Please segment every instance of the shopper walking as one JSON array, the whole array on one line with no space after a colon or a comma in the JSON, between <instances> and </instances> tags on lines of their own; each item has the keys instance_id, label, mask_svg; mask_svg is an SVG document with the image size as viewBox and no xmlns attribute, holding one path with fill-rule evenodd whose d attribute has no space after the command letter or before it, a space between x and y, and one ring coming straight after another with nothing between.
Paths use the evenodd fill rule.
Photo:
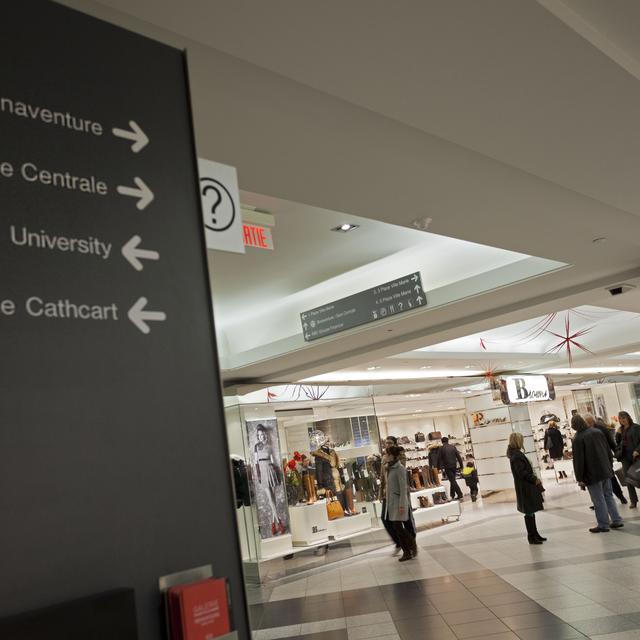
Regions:
<instances>
[{"instance_id":1,"label":"shopper walking","mask_svg":"<svg viewBox=\"0 0 640 640\"><path fill-rule=\"evenodd\" d=\"M592 427L597 429L604 435L611 452L615 454L617 447L615 435L614 431L607 426L603 419L599 417L595 418L592 414L586 413L583 417L588 427ZM628 502L623 493L622 488L614 472L611 477L612 490L614 495L619 499L622 504L626 504Z\"/></svg>"},{"instance_id":2,"label":"shopper walking","mask_svg":"<svg viewBox=\"0 0 640 640\"><path fill-rule=\"evenodd\" d=\"M476 502L478 494L478 486L479 482L477 470L474 459L471 455L467 455L465 465L462 471L462 475L466 484L469 488L472 502Z\"/></svg>"},{"instance_id":3,"label":"shopper walking","mask_svg":"<svg viewBox=\"0 0 640 640\"><path fill-rule=\"evenodd\" d=\"M404 448L398 445L397 437L389 436L384 441L384 450L382 458L379 497L381 501L382 520L383 526L394 543L396 548L394 554L398 554L402 549L402 543L400 538L397 534L396 528L388 518L387 494L389 466L398 460L404 469L406 466L406 454ZM402 521L402 525L412 539L412 554L417 555L418 551L417 546L415 525L411 508L407 520ZM397 455L393 456L390 452L391 447L397 449ZM409 488L407 483L407 494L409 494Z\"/></svg>"},{"instance_id":4,"label":"shopper walking","mask_svg":"<svg viewBox=\"0 0 640 640\"><path fill-rule=\"evenodd\" d=\"M617 529L624 526L613 498L611 483L613 456L605 436L595 427L589 427L583 417L579 415L574 415L571 420L571 426L577 432L573 440L573 463L575 476L581 488L589 491L595 510L597 526L588 530L593 533L609 532L610 528Z\"/></svg>"},{"instance_id":5,"label":"shopper walking","mask_svg":"<svg viewBox=\"0 0 640 640\"><path fill-rule=\"evenodd\" d=\"M529 460L523 452L524 443L523 434L513 431L510 435L507 451L507 455L509 459L514 482L517 500L517 508L524 516L529 544L536 545L541 544L547 540L538 533L535 516L536 512L543 510L543 495L544 489L539 478L535 474Z\"/></svg>"},{"instance_id":6,"label":"shopper walking","mask_svg":"<svg viewBox=\"0 0 640 640\"><path fill-rule=\"evenodd\" d=\"M564 439L559 429L556 421L550 420L546 429L544 439L544 447L552 461L563 460L564 444ZM560 471L560 478L566 478L566 472Z\"/></svg>"},{"instance_id":7,"label":"shopper walking","mask_svg":"<svg viewBox=\"0 0 640 640\"><path fill-rule=\"evenodd\" d=\"M620 433L620 444L617 450L616 455L617 459L622 463L625 476L630 466L640 457L640 425L634 423L629 413L625 411L621 411L618 415L619 422L621 426ZM627 484L630 503L629 508L633 509L637 508L638 500L638 495L634 486Z\"/></svg>"},{"instance_id":8,"label":"shopper walking","mask_svg":"<svg viewBox=\"0 0 640 640\"><path fill-rule=\"evenodd\" d=\"M391 528L400 544L404 555L398 561L402 562L412 559L414 555L415 540L408 532L405 524L410 518L411 511L406 469L400 461L401 448L394 445L387 448L388 459L387 466L386 505L386 516Z\"/></svg>"},{"instance_id":9,"label":"shopper walking","mask_svg":"<svg viewBox=\"0 0 640 640\"><path fill-rule=\"evenodd\" d=\"M457 482L456 478L457 470L463 468L463 461L461 456L457 449L454 445L449 444L449 440L446 436L441 439L442 444L438 456L438 463L446 476L450 484L450 495L451 499L457 498L462 501L464 496L460 487Z\"/></svg>"}]
</instances>

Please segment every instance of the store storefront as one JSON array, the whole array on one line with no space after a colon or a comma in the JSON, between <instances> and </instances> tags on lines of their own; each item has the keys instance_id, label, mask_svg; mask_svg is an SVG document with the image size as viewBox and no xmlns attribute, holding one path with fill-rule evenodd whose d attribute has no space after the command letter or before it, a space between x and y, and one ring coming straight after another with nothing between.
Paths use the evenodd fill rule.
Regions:
<instances>
[{"instance_id":1,"label":"store storefront","mask_svg":"<svg viewBox=\"0 0 640 640\"><path fill-rule=\"evenodd\" d=\"M411 487L411 500L416 526L420 528L459 519L461 512L458 502L446 500L446 486L428 460L429 447L440 443L440 434L433 429L405 434L395 427L399 422L377 416L375 398L368 387L331 389L322 399L316 396L306 399L299 385L227 399L226 416L230 451L235 479L237 516L247 580L253 583L268 581L355 556L389 544L389 539L382 525L379 495L382 459L382 442L387 435L395 435L405 449ZM458 427L463 441L462 415L451 419L446 435Z\"/></svg>"}]
</instances>

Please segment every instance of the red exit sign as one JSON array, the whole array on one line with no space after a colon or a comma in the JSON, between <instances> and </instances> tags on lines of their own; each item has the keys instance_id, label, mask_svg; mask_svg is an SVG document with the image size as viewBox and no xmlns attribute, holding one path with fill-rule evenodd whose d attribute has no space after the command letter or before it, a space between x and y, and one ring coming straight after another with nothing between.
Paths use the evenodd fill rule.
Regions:
<instances>
[{"instance_id":1,"label":"red exit sign","mask_svg":"<svg viewBox=\"0 0 640 640\"><path fill-rule=\"evenodd\" d=\"M251 247L269 250L273 250L274 248L271 228L248 223L243 223L243 239L245 247Z\"/></svg>"}]
</instances>

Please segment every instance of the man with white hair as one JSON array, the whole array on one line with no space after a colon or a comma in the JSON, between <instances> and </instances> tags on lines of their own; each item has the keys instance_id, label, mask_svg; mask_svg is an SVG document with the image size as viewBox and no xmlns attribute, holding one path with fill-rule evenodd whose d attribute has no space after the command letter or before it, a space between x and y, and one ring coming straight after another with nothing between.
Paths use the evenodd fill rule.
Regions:
<instances>
[{"instance_id":1,"label":"man with white hair","mask_svg":"<svg viewBox=\"0 0 640 640\"><path fill-rule=\"evenodd\" d=\"M595 417L590 413L584 413L583 417L588 426L596 428L604 435L613 454L615 457L617 445L616 444L614 431L607 426L603 419L599 417ZM616 475L614 473L611 478L612 490L615 496L619 499L622 504L627 504L628 502L624 495Z\"/></svg>"}]
</instances>

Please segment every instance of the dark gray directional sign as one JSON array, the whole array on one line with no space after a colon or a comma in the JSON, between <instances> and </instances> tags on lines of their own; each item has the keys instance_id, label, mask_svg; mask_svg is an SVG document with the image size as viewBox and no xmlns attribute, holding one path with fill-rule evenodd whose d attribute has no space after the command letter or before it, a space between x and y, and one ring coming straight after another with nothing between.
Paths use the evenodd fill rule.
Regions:
<instances>
[{"instance_id":1,"label":"dark gray directional sign","mask_svg":"<svg viewBox=\"0 0 640 640\"><path fill-rule=\"evenodd\" d=\"M230 578L235 623L241 637L248 638L239 550L215 346L184 52L44 0L5 2L0 23L0 442L0 618L117 587L135 587L141 640L163 638L159 576L211 563L217 575Z\"/></svg>"},{"instance_id":2,"label":"dark gray directional sign","mask_svg":"<svg viewBox=\"0 0 640 640\"><path fill-rule=\"evenodd\" d=\"M310 310L300 313L303 334L305 341L311 341L350 329L357 326L387 318L423 306L427 303L419 271L375 287Z\"/></svg>"}]
</instances>

